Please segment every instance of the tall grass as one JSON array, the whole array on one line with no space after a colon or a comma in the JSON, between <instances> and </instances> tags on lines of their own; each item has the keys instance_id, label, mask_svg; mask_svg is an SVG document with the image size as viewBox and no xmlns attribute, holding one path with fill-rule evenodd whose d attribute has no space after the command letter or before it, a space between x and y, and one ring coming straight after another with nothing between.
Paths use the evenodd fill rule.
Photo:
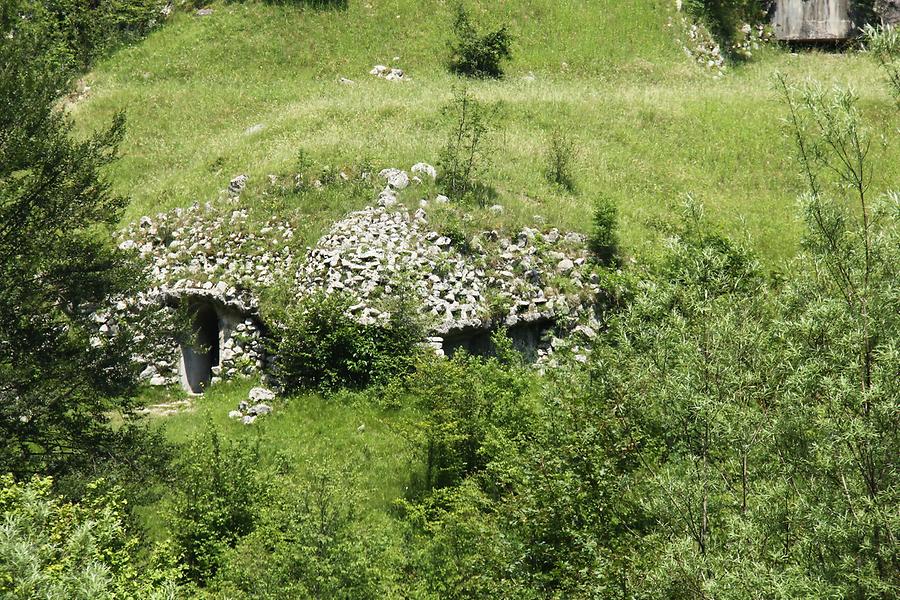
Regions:
<instances>
[{"instance_id":1,"label":"tall grass","mask_svg":"<svg viewBox=\"0 0 900 600\"><path fill-rule=\"evenodd\" d=\"M496 159L486 182L499 192L505 226L533 225L536 215L553 226L588 231L593 197L606 196L620 208L622 243L631 253L657 238L652 224L689 193L706 203L710 216L732 232L748 236L772 265L794 254L799 232L793 203L803 184L791 165L790 148L781 130L782 107L770 75L777 69L794 78L812 77L856 86L866 109L878 113L889 131L900 122L873 63L853 54L761 52L753 63L735 69L723 80L714 79L684 56L669 25L670 2L661 0L570 2L527 0L514 3L470 2L474 16L487 11L492 22L507 22L516 42L505 80L474 83L471 91L482 101L503 105L497 118ZM435 163L450 123L441 112L457 79L445 69L451 5L396 0L374 3L350 3L345 11L322 11L307 7L255 3L215 4L209 18L180 14L142 43L114 54L87 77L92 94L72 109L81 132L99 128L117 109L126 108L130 127L120 160L111 170L116 189L134 197L125 218L214 198L234 174L245 173L259 183L270 173L289 172L301 147L324 164L354 163L366 158L376 165L408 167L419 160ZM556 127L577 130L581 148L578 194L571 195L546 182L544 135ZM402 67L411 80L395 84L366 74L376 62ZM341 210L357 207L366 200L351 197L338 203ZM886 173L898 156L883 156L876 166ZM326 209L320 219L325 224L336 211ZM339 76L355 80L353 86L338 83ZM319 209L303 210L315 222ZM494 218L475 210L476 220ZM410 191L408 205L419 201ZM258 123L264 129L248 133Z\"/></svg>"}]
</instances>

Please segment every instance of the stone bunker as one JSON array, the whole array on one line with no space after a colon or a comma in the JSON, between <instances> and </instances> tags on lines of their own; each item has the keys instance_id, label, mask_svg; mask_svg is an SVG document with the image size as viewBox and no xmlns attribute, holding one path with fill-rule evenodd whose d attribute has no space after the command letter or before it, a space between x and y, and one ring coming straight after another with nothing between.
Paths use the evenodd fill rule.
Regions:
<instances>
[{"instance_id":1,"label":"stone bunker","mask_svg":"<svg viewBox=\"0 0 900 600\"><path fill-rule=\"evenodd\" d=\"M101 332L132 323L139 339L152 338L153 347L134 359L145 367L140 375L152 385L178 385L198 395L220 380L265 374L273 357L266 355L264 340L269 331L260 316L258 294L279 282L291 284L296 303L319 292L348 294L353 302L347 315L366 325L388 320L400 289L406 296L426 323L428 345L439 354L450 355L462 349L478 355L493 354L492 333L505 327L514 345L531 362L545 361L560 348L559 339L580 327L592 334L598 327L593 310L600 282L588 263L584 235L525 227L510 236L491 229L477 233L470 239L449 236L429 222L428 208L449 202L444 196L420 200L418 210L408 211L395 196L412 181L404 171L388 169L380 175L389 181L375 205L347 214L301 256L294 256L293 223L275 218L264 224L252 225L246 209L236 208L236 197L229 197L220 205L194 206L140 219L122 232L121 248L136 251L147 264L154 286L134 298L123 299L97 318ZM142 325L138 316L149 311L158 325ZM423 175L434 176L417 164Z\"/></svg>"},{"instance_id":2,"label":"stone bunker","mask_svg":"<svg viewBox=\"0 0 900 600\"><path fill-rule=\"evenodd\" d=\"M190 393L201 394L214 382L222 378L226 370L235 368L235 361L245 353L243 346L246 342L244 334L248 331L258 332L263 328L257 316L238 305L212 295L188 292L180 295L170 295L168 305L185 309L189 324L186 335L177 340L178 348L178 380L184 390ZM262 351L259 346L252 351L255 358Z\"/></svg>"},{"instance_id":3,"label":"stone bunker","mask_svg":"<svg viewBox=\"0 0 900 600\"><path fill-rule=\"evenodd\" d=\"M776 38L783 41L814 42L838 41L849 39L854 29L851 14L850 0L776 0L772 22Z\"/></svg>"},{"instance_id":4,"label":"stone bunker","mask_svg":"<svg viewBox=\"0 0 900 600\"><path fill-rule=\"evenodd\" d=\"M523 355L525 362L534 363L550 348L550 338L557 325L555 318L543 317L528 321L522 321L511 327L506 328L506 333L512 343L513 348ZM446 356L451 357L458 351L463 350L469 354L480 356L493 356L497 353L491 337L499 328L469 327L448 332L443 338L439 338L441 349Z\"/></svg>"}]
</instances>

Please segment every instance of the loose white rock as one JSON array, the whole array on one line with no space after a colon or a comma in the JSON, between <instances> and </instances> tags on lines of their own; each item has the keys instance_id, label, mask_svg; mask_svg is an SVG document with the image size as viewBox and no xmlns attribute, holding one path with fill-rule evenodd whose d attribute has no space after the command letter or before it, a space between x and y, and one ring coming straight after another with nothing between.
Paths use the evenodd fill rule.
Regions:
<instances>
[{"instance_id":1,"label":"loose white rock","mask_svg":"<svg viewBox=\"0 0 900 600\"><path fill-rule=\"evenodd\" d=\"M228 190L229 194L233 196L237 196L243 191L246 186L248 179L249 179L247 175L241 174L232 179L229 183Z\"/></svg>"},{"instance_id":2,"label":"loose white rock","mask_svg":"<svg viewBox=\"0 0 900 600\"><path fill-rule=\"evenodd\" d=\"M385 169L380 172L380 176L386 179L389 186L396 190L402 190L409 186L410 180L408 174L404 171L397 169Z\"/></svg>"},{"instance_id":3,"label":"loose white rock","mask_svg":"<svg viewBox=\"0 0 900 600\"><path fill-rule=\"evenodd\" d=\"M260 387L255 387L250 390L248 397L250 401L258 403L270 401L274 400L276 396L275 392L266 388Z\"/></svg>"},{"instance_id":4,"label":"loose white rock","mask_svg":"<svg viewBox=\"0 0 900 600\"><path fill-rule=\"evenodd\" d=\"M573 261L567 258L560 261L557 266L557 271L563 274L568 274L573 270L575 266Z\"/></svg>"},{"instance_id":5,"label":"loose white rock","mask_svg":"<svg viewBox=\"0 0 900 600\"><path fill-rule=\"evenodd\" d=\"M429 176L434 181L437 177L437 173L436 169L431 165L423 162L419 162L412 166L411 171L416 174L425 175Z\"/></svg>"}]
</instances>

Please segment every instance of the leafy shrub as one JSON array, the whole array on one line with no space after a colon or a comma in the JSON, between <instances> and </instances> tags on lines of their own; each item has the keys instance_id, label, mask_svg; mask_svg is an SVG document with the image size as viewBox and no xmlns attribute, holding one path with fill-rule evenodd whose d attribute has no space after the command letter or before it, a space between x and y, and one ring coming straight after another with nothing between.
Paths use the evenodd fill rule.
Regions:
<instances>
[{"instance_id":1,"label":"leafy shrub","mask_svg":"<svg viewBox=\"0 0 900 600\"><path fill-rule=\"evenodd\" d=\"M495 111L486 107L473 96L465 86L455 90L453 99L444 109L444 114L450 118L452 123L447 142L441 152L439 162L441 176L438 182L447 195L454 199L473 199L484 208L489 195L488 190L479 180L489 164L489 158L484 147L491 128L490 121L495 115Z\"/></svg>"},{"instance_id":2,"label":"leafy shrub","mask_svg":"<svg viewBox=\"0 0 900 600\"><path fill-rule=\"evenodd\" d=\"M398 305L394 307L385 323L363 325L347 314L352 300L348 295L319 293L308 298L288 312L287 319L279 332L279 338L274 349L276 356L276 370L282 386L289 393L307 389L317 389L326 392L342 388L359 389L374 383L385 383L392 377L410 371L424 334L415 308L399 294Z\"/></svg>"},{"instance_id":3,"label":"leafy shrub","mask_svg":"<svg viewBox=\"0 0 900 600\"><path fill-rule=\"evenodd\" d=\"M0 478L0 596L7 598L145 598L152 599L175 598L177 570L168 562L154 561L150 564L142 564L137 561L138 540L126 528L124 501L115 489L99 496L89 493L102 485L88 486L88 496L80 503L69 503L53 496L51 479L36 477L27 483L17 483L8 475Z\"/></svg>"},{"instance_id":4,"label":"leafy shrub","mask_svg":"<svg viewBox=\"0 0 900 600\"><path fill-rule=\"evenodd\" d=\"M223 440L212 426L208 425L204 434L189 445L177 467L177 487L170 524L174 545L182 557L186 577L195 584L204 585L218 572L225 551L235 546L240 539L254 530L258 519L257 507L264 499L267 490L257 466L260 458L258 446Z\"/></svg>"},{"instance_id":5,"label":"leafy shrub","mask_svg":"<svg viewBox=\"0 0 900 600\"><path fill-rule=\"evenodd\" d=\"M87 67L103 54L120 44L145 36L161 20L161 11L166 4L163 0L66 0L53 0L49 3L53 11L65 22L65 29L69 33L69 44L74 50L81 66Z\"/></svg>"},{"instance_id":6,"label":"leafy shrub","mask_svg":"<svg viewBox=\"0 0 900 600\"><path fill-rule=\"evenodd\" d=\"M2 19L13 19L21 15L27 15L30 27L40 29L49 44L54 45L62 51L60 55L65 57L56 65L64 70L87 68L99 57L119 44L144 36L158 24L163 17L161 11L167 3L163 0L47 0L40 2L29 0L15 0L9 4L15 8ZM4 31L9 29L4 21Z\"/></svg>"},{"instance_id":7,"label":"leafy shrub","mask_svg":"<svg viewBox=\"0 0 900 600\"><path fill-rule=\"evenodd\" d=\"M593 227L588 240L589 247L597 261L608 266L614 266L618 252L618 212L614 203L606 198L601 198L595 203L593 215Z\"/></svg>"},{"instance_id":8,"label":"leafy shrub","mask_svg":"<svg viewBox=\"0 0 900 600\"><path fill-rule=\"evenodd\" d=\"M377 567L386 567L382 549L356 508L364 501L354 489L355 478L352 473L336 470L327 464L310 467L313 472L298 484L282 486L261 512L261 520L256 530L242 540L228 555L227 563L214 587L231 598L244 593L246 597L268 599L320 598L371 599L386 597L381 585L382 574Z\"/></svg>"},{"instance_id":9,"label":"leafy shrub","mask_svg":"<svg viewBox=\"0 0 900 600\"><path fill-rule=\"evenodd\" d=\"M496 30L485 33L480 32L471 21L469 13L461 2L457 5L453 25L453 30L456 39L451 44L451 54L449 64L451 71L460 75L476 78L499 78L503 76L502 61L511 57L511 37L505 25Z\"/></svg>"},{"instance_id":10,"label":"leafy shrub","mask_svg":"<svg viewBox=\"0 0 900 600\"><path fill-rule=\"evenodd\" d=\"M433 360L422 364L407 382L408 389L425 415L416 427L425 462L424 487L430 489L456 485L466 477L485 468L491 457L487 449L494 440L494 434L501 430L517 433L524 431L529 417L528 393L531 380L518 354L514 351L508 338L500 331L492 340L498 351L498 357L485 359L458 352L449 360Z\"/></svg>"},{"instance_id":11,"label":"leafy shrub","mask_svg":"<svg viewBox=\"0 0 900 600\"><path fill-rule=\"evenodd\" d=\"M571 192L575 189L574 171L577 158L577 148L574 139L561 129L556 129L549 135L546 159L547 163L545 175L549 182Z\"/></svg>"},{"instance_id":12,"label":"leafy shrub","mask_svg":"<svg viewBox=\"0 0 900 600\"><path fill-rule=\"evenodd\" d=\"M472 598L513 598L519 600L535 600L554 596L537 594L528 578L521 556L527 547L527 541L515 537L515 532L505 527L506 517L498 510L504 508L482 491L474 480L467 480L456 486L438 490L420 503L404 502L405 518L410 530L408 535L414 543L410 544L409 569L417 574L410 583L410 597L461 600Z\"/></svg>"}]
</instances>

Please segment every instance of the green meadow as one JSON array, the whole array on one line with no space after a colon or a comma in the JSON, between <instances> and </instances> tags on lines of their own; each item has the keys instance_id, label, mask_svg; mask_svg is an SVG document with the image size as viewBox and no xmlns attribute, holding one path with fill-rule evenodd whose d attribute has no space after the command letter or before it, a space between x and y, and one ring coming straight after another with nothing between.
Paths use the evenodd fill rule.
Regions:
<instances>
[{"instance_id":1,"label":"green meadow","mask_svg":"<svg viewBox=\"0 0 900 600\"><path fill-rule=\"evenodd\" d=\"M539 223L587 232L594 199L607 196L619 206L625 249L636 254L660 241L655 224L689 195L705 204L708 216L733 237L748 242L772 268L794 256L801 231L795 203L803 185L782 123L786 109L773 80L778 71L797 83L808 79L855 88L869 121L895 130L899 120L878 68L865 53L764 47L748 62L730 68L723 78L696 64L683 50L684 24L672 4L663 0L574 2L533 1L473 3L475 17L484 24L508 23L515 42L504 80L469 83L472 93L497 109L489 142L492 161L485 178L506 210L499 224L511 228ZM379 168L437 162L450 121L442 110L462 81L446 70L452 3L397 0L389 2L351 2L346 9L324 10L302 5L215 2L209 17L181 11L143 42L114 52L85 77L91 93L71 109L80 132L101 128L119 109L127 112L128 134L111 174L116 190L132 198L124 220L197 202L215 201L230 179L241 172L251 177L246 199L262 193L268 174L290 175L301 150L317 165L336 167L366 163ZM557 128L573 138L578 149L574 193L550 185L544 176L548 135ZM317 203L303 198L291 206L319 228L371 199L338 197ZM900 157L877 148L873 155L878 186L892 183L885 168ZM407 81L388 82L367 74L375 63L403 68ZM486 211L472 210L476 225L493 219ZM419 199L411 192L404 198L409 206Z\"/></svg>"}]
</instances>

